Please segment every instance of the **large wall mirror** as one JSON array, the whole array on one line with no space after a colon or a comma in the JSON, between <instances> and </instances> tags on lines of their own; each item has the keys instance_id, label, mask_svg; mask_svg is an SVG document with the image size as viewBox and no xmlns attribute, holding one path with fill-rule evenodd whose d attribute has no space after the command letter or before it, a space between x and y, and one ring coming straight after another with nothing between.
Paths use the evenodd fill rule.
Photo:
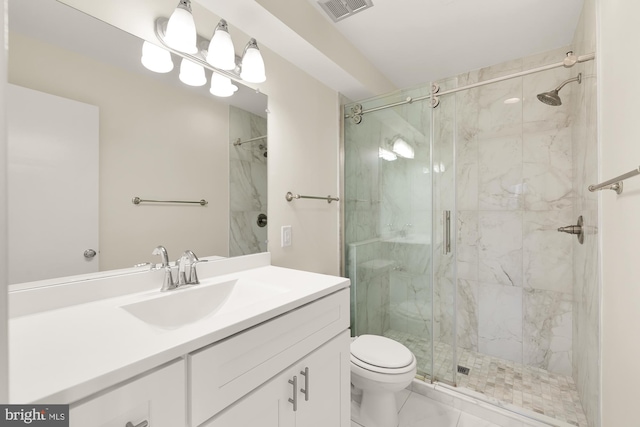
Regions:
<instances>
[{"instance_id":1,"label":"large wall mirror","mask_svg":"<svg viewBox=\"0 0 640 427\"><path fill-rule=\"evenodd\" d=\"M232 97L219 98L209 94L209 86L189 87L179 81L180 58L173 56L174 70L165 74L152 73L141 65L142 40L54 0L9 0L8 172L9 176L9 282L14 284L131 267L137 264L155 261L151 253L157 245L164 245L173 260L188 248L200 256L234 256L266 251L267 175L267 96L235 82L239 89ZM135 204L133 198L162 201ZM204 200L203 204L170 202Z\"/></svg>"}]
</instances>

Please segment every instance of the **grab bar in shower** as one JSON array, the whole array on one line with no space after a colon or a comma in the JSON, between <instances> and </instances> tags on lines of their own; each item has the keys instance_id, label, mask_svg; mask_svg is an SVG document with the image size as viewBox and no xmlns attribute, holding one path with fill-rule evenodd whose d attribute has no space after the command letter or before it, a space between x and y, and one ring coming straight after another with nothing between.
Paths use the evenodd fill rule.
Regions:
<instances>
[{"instance_id":1,"label":"grab bar in shower","mask_svg":"<svg viewBox=\"0 0 640 427\"><path fill-rule=\"evenodd\" d=\"M204 199L197 201L188 201L166 200L158 200L142 199L136 196L132 199L132 203L136 205L143 203L166 203L189 204L198 204L205 207L208 203L208 201Z\"/></svg>"},{"instance_id":2,"label":"grab bar in shower","mask_svg":"<svg viewBox=\"0 0 640 427\"><path fill-rule=\"evenodd\" d=\"M599 184L595 185L591 185L588 187L589 191L594 192L599 190L608 189L614 190L617 194L621 194L623 191L623 180L639 175L640 175L640 165L639 167L629 172Z\"/></svg>"},{"instance_id":3,"label":"grab bar in shower","mask_svg":"<svg viewBox=\"0 0 640 427\"><path fill-rule=\"evenodd\" d=\"M338 201L341 200L337 197L332 197L331 195L323 197L315 196L307 196L296 194L291 193L293 192L287 192L285 196L285 199L289 202L290 202L294 199L311 199L326 200L329 204L333 201Z\"/></svg>"}]
</instances>

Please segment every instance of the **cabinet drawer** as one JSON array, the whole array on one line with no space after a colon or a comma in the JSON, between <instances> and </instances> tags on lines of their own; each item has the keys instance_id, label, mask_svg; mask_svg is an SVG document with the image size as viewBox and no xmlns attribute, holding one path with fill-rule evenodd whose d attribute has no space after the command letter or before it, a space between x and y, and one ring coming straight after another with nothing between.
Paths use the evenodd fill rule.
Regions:
<instances>
[{"instance_id":1,"label":"cabinet drawer","mask_svg":"<svg viewBox=\"0 0 640 427\"><path fill-rule=\"evenodd\" d=\"M126 383L115 387L87 400L71 405L69 417L71 427L99 426L104 427L123 427L130 421L134 426L146 420L150 426L159 427L173 427L185 425L186 417L186 396L185 361L181 359L169 365Z\"/></svg>"},{"instance_id":2,"label":"cabinet drawer","mask_svg":"<svg viewBox=\"0 0 640 427\"><path fill-rule=\"evenodd\" d=\"M299 308L228 339L193 353L188 357L191 377L190 391L191 403L191 426L197 426L315 349L349 327L349 290L345 289Z\"/></svg>"}]
</instances>

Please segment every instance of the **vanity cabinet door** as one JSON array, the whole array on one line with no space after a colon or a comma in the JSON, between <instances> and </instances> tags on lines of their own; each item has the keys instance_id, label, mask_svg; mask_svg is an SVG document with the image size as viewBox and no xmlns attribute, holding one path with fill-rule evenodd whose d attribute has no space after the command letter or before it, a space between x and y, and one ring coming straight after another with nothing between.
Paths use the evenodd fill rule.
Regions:
<instances>
[{"instance_id":1,"label":"vanity cabinet door","mask_svg":"<svg viewBox=\"0 0 640 427\"><path fill-rule=\"evenodd\" d=\"M238 427L242 426L279 427L350 427L350 381L349 348L350 340L348 329L263 385L236 402L205 423L200 427Z\"/></svg>"},{"instance_id":2,"label":"vanity cabinet door","mask_svg":"<svg viewBox=\"0 0 640 427\"><path fill-rule=\"evenodd\" d=\"M296 413L296 427L350 427L350 336L349 331L345 331L338 336L315 351L298 363L295 373L298 377L298 409Z\"/></svg>"},{"instance_id":3,"label":"vanity cabinet door","mask_svg":"<svg viewBox=\"0 0 640 427\"><path fill-rule=\"evenodd\" d=\"M152 427L177 427L184 426L186 422L186 401L185 362L182 358L164 367L103 392L92 398L71 405L69 417L70 427L84 427L88 426L111 427L124 427L129 421L135 426L146 421Z\"/></svg>"},{"instance_id":4,"label":"vanity cabinet door","mask_svg":"<svg viewBox=\"0 0 640 427\"><path fill-rule=\"evenodd\" d=\"M297 362L330 341L349 327L349 291L344 289L285 314L213 345L191 353L188 357L190 372L190 406L192 425L198 426L281 373L288 368L296 366Z\"/></svg>"},{"instance_id":5,"label":"vanity cabinet door","mask_svg":"<svg viewBox=\"0 0 640 427\"><path fill-rule=\"evenodd\" d=\"M284 427L294 427L295 423L294 413L291 408L291 404L288 400L292 395L292 388L285 378L285 374L281 374L230 406L200 427L233 427L237 426Z\"/></svg>"}]
</instances>

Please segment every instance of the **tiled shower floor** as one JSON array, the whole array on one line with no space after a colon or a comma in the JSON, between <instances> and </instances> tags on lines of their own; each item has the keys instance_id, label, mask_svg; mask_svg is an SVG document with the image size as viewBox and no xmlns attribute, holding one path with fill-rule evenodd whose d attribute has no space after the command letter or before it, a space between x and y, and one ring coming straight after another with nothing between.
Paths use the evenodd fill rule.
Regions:
<instances>
[{"instance_id":1,"label":"tiled shower floor","mask_svg":"<svg viewBox=\"0 0 640 427\"><path fill-rule=\"evenodd\" d=\"M580 427L588 426L572 377L553 373L541 369L458 348L458 365L469 368L468 375L457 373L457 387L468 389L494 399ZM388 330L383 335L403 343L417 356L419 373L430 373L431 367L430 342L403 332ZM438 342L434 349L434 364L435 378L448 382L452 382L453 357L450 345Z\"/></svg>"}]
</instances>

